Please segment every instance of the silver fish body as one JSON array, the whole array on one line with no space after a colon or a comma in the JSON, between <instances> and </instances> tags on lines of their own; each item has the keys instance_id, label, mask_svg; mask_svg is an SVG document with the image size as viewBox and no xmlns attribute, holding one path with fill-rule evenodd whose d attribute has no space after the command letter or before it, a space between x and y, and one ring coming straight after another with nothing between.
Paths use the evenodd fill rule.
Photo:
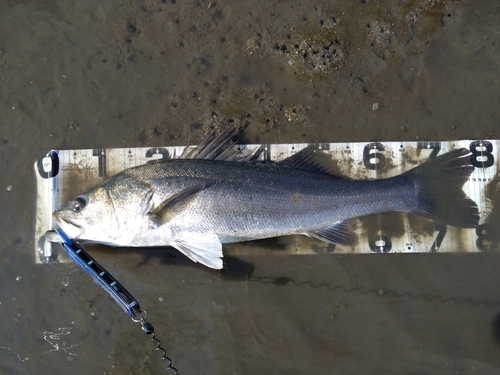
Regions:
<instances>
[{"instance_id":1,"label":"silver fish body","mask_svg":"<svg viewBox=\"0 0 500 375\"><path fill-rule=\"evenodd\" d=\"M333 243L351 243L353 238L346 229L345 222L355 217L390 211L397 211L419 214L454 226L471 227L476 226L479 218L477 205L460 189L474 168L470 164L467 150L461 149L437 157L399 176L383 180L365 181L342 180L326 173L315 159L314 152L299 153L282 163L272 164L193 159L179 159L150 163L125 170L91 191L76 198L56 211L54 216L59 226L73 238L119 246L173 246L194 260L213 268L222 268L222 244L294 234L305 234Z\"/></svg>"},{"instance_id":2,"label":"silver fish body","mask_svg":"<svg viewBox=\"0 0 500 375\"><path fill-rule=\"evenodd\" d=\"M200 190L187 207L162 226L158 226L152 221L144 221L141 229L129 245L134 246L157 246L166 243L168 239L183 237L187 233L215 233L222 244L294 234L308 234L332 227L336 223L352 218L385 211L399 211L410 212L416 204L415 188L411 179L404 177L386 180L364 181L342 181L327 175L312 173L278 165L252 164L198 160L173 160L168 162L151 164L131 169L117 178L131 178L146 182L154 192L151 206L155 207L173 195L194 185L206 187Z\"/></svg>"}]
</instances>

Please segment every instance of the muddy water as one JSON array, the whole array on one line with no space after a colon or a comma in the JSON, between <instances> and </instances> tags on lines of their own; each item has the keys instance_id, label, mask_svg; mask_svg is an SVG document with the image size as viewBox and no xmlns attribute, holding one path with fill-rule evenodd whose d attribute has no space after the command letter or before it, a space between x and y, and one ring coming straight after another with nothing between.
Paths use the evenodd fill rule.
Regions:
<instances>
[{"instance_id":1,"label":"muddy water","mask_svg":"<svg viewBox=\"0 0 500 375\"><path fill-rule=\"evenodd\" d=\"M0 102L2 129L0 136L1 283L0 373L13 374L143 374L162 373L162 365L143 332L75 265L35 265L33 250L35 191L32 164L49 149L179 145L198 142L214 128L223 129L230 120L247 126L245 134L249 142L311 142L478 139L499 138L499 100L498 2L416 1L260 2L210 1L187 3L169 0L104 4L97 2L3 2L0 6ZM499 253L335 256L330 254L301 256L245 255L235 257L224 275L193 264L173 251L135 251L93 247L88 250L136 295L180 373L225 374L285 373L346 374L498 373L500 336ZM280 239L271 241L248 245L279 249Z\"/></svg>"}]
</instances>

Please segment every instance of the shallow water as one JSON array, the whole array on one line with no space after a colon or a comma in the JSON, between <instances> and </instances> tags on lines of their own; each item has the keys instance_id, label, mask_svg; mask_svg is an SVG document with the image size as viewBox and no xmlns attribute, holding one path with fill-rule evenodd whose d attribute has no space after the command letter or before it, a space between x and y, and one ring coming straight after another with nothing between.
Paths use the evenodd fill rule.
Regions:
<instances>
[{"instance_id":1,"label":"shallow water","mask_svg":"<svg viewBox=\"0 0 500 375\"><path fill-rule=\"evenodd\" d=\"M213 129L224 129L230 120L246 126L247 141L254 143L483 139L500 139L498 98L500 76L497 27L499 15L497 1L473 2L385 1L382 6L373 1L305 2L199 2L187 4L173 0L162 2L123 3L3 2L0 6L0 104L3 128L0 138L1 276L0 306L4 317L0 333L0 373L13 374L150 374L164 371L145 334L75 264L35 265L33 237L35 218L34 161L51 149L179 145L198 142ZM431 374L467 373L496 374L500 371L500 340L499 253L328 255L237 255L223 275L188 261L174 251L113 249L95 246L88 250L136 296L180 373L227 374L283 373L344 374ZM255 244L230 245L276 247L278 239Z\"/></svg>"}]
</instances>

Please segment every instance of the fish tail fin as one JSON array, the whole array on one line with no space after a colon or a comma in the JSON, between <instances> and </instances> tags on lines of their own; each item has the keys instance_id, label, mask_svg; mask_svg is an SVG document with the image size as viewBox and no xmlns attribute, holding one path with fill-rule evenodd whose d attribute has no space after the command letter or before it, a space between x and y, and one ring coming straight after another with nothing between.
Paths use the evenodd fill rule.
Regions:
<instances>
[{"instance_id":1,"label":"fish tail fin","mask_svg":"<svg viewBox=\"0 0 500 375\"><path fill-rule=\"evenodd\" d=\"M470 162L469 151L462 147L431 159L419 166L403 174L403 176L409 177L413 180L416 190L417 203L415 208L409 212L429 218L443 224L459 227L472 228L477 227L479 220L479 212L477 204L465 194L462 188L475 168Z\"/></svg>"}]
</instances>

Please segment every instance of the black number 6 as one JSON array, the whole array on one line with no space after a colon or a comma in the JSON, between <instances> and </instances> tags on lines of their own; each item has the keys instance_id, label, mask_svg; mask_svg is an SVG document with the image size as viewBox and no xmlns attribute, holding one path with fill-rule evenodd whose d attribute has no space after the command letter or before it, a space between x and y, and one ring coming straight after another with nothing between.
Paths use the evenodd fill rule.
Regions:
<instances>
[{"instance_id":1,"label":"black number 6","mask_svg":"<svg viewBox=\"0 0 500 375\"><path fill-rule=\"evenodd\" d=\"M364 147L363 154L363 161L366 168L371 170L375 170L383 165L385 160L385 156L379 151L384 151L384 147L381 143L375 142L377 143L372 143L368 144Z\"/></svg>"}]
</instances>

